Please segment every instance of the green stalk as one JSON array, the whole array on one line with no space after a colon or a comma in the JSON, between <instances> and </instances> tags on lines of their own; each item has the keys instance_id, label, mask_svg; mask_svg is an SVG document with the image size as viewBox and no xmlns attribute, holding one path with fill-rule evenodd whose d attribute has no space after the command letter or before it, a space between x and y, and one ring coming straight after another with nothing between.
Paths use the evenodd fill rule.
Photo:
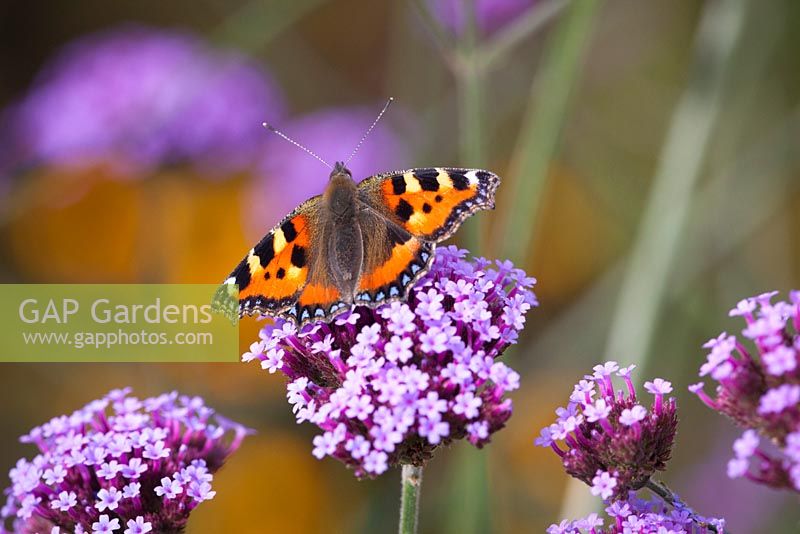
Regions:
<instances>
[{"instance_id":1,"label":"green stalk","mask_svg":"<svg viewBox=\"0 0 800 534\"><path fill-rule=\"evenodd\" d=\"M483 109L484 75L478 64L478 37L475 4L474 0L462 0L464 11L467 15L467 23L459 44L459 55L462 59L454 71L458 96L460 165L472 167L482 167L486 165L484 139ZM470 447L460 447L453 464L448 498L450 502L446 531L461 534L485 532L490 530L490 506L488 490L488 470L486 453ZM462 226L459 233L463 243L473 254L483 254L482 227L483 217L471 217Z\"/></svg>"},{"instance_id":2,"label":"green stalk","mask_svg":"<svg viewBox=\"0 0 800 534\"><path fill-rule=\"evenodd\" d=\"M712 2L705 4L694 46L694 62L688 84L676 107L659 160L653 183L636 239L633 245L613 316L605 352L606 358L644 367L656 322L680 245L697 182L702 172L707 149L722 108L728 77L735 58L734 54L745 24L748 0L730 0L725 2ZM561 517L580 517L590 512L596 504L582 482L570 480L561 513Z\"/></svg>"},{"instance_id":3,"label":"green stalk","mask_svg":"<svg viewBox=\"0 0 800 534\"><path fill-rule=\"evenodd\" d=\"M460 164L471 167L485 166L483 135L484 130L483 117L483 74L477 62L477 24L475 18L474 0L462 0L464 11L467 15L467 23L460 44L460 60L455 71L458 100L459 127L459 142ZM470 218L462 225L461 234L465 246L477 255L482 251L480 218Z\"/></svg>"},{"instance_id":4,"label":"green stalk","mask_svg":"<svg viewBox=\"0 0 800 534\"><path fill-rule=\"evenodd\" d=\"M548 41L541 68L532 85L528 107L523 118L519 139L511 163L511 167L501 196L510 202L498 215L499 219L492 242L505 244L504 255L519 265L523 265L533 237L542 193L551 161L556 153L564 123L566 119L571 94L579 75L595 14L600 1L574 1L564 11L563 18L558 24Z\"/></svg>"},{"instance_id":5,"label":"green stalk","mask_svg":"<svg viewBox=\"0 0 800 534\"><path fill-rule=\"evenodd\" d=\"M405 464L402 465L401 484L401 501L399 527L399 534L416 534L417 530L419 505L420 491L422 480L422 467Z\"/></svg>"},{"instance_id":6,"label":"green stalk","mask_svg":"<svg viewBox=\"0 0 800 534\"><path fill-rule=\"evenodd\" d=\"M485 167L483 137L482 103L483 85L483 76L472 60L464 64L457 76L457 82L460 128L459 151L460 155L459 164L468 167ZM481 217L471 217L464 222L460 231L460 235L466 248L477 254L483 252L481 224L485 220Z\"/></svg>"}]
</instances>

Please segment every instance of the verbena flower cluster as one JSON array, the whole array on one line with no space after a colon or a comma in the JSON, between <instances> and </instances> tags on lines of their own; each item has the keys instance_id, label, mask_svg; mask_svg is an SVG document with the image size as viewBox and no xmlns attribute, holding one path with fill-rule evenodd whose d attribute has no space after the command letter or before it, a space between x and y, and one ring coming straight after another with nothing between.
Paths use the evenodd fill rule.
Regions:
<instances>
[{"instance_id":1,"label":"verbena flower cluster","mask_svg":"<svg viewBox=\"0 0 800 534\"><path fill-rule=\"evenodd\" d=\"M503 427L512 412L512 402L504 396L519 387L519 374L495 359L519 337L528 309L538 304L531 289L536 281L506 261L493 264L482 258L466 260L466 251L451 247L439 248L431 270L411 290L406 303L393 302L374 309L360 306L328 323L315 323L298 332L293 324L279 321L262 329L260 341L253 344L242 360L259 360L263 368L273 372L280 370L288 377L287 396L299 423L310 420L324 432L313 439L313 455L320 459L330 455L354 469L357 476L375 476L397 463L424 464L436 447L464 437L479 448L488 442L492 434Z\"/></svg>"},{"instance_id":2,"label":"verbena flower cluster","mask_svg":"<svg viewBox=\"0 0 800 534\"><path fill-rule=\"evenodd\" d=\"M10 112L11 138L27 160L17 164L76 164L81 165L112 164L127 177L138 176L156 166L192 163L210 177L248 169L261 157L266 136L258 121L266 117L275 122L285 113L282 95L277 86L261 67L237 53L213 48L192 34L137 26L126 26L83 37L71 43L43 69L31 91Z\"/></svg>"},{"instance_id":3,"label":"verbena flower cluster","mask_svg":"<svg viewBox=\"0 0 800 534\"><path fill-rule=\"evenodd\" d=\"M725 520L700 517L679 501L670 505L658 496L648 500L639 498L635 492L630 492L625 499L616 501L604 509L609 517L605 519L595 512L582 519L570 521L564 520L557 524L551 525L547 530L547 534L627 534L642 533L665 534L702 534L724 532Z\"/></svg>"},{"instance_id":4,"label":"verbena flower cluster","mask_svg":"<svg viewBox=\"0 0 800 534\"><path fill-rule=\"evenodd\" d=\"M550 447L559 455L567 473L591 486L592 493L608 501L626 497L629 491L641 488L655 471L664 470L669 459L677 425L676 404L674 397L665 398L672 390L671 383L659 378L645 384L645 389L655 397L650 408L640 402L631 379L632 366L623 368L613 361L594 367L594 374L586 376L575 386L567 407L557 409L557 421L542 430L535 443L540 446ZM624 381L626 389L616 391L611 378L614 374Z\"/></svg>"},{"instance_id":5,"label":"verbena flower cluster","mask_svg":"<svg viewBox=\"0 0 800 534\"><path fill-rule=\"evenodd\" d=\"M707 405L732 419L735 423L748 429L733 443L734 457L728 464L728 475L732 478L745 477L753 481L773 487L800 491L800 334L800 291L791 291L788 301L771 302L778 292L767 293L740 301L728 315L742 317L747 325L741 332L743 340L724 332L704 345L709 351L706 362L700 369L701 378L709 375L716 383L716 398L705 393L703 381L689 388Z\"/></svg>"},{"instance_id":6,"label":"verbena flower cluster","mask_svg":"<svg viewBox=\"0 0 800 534\"><path fill-rule=\"evenodd\" d=\"M57 417L20 438L22 442L35 444L41 452L31 460L21 458L10 472L11 486L6 489L7 501L1 512L0 532L53 534L64 533L112 533L133 534L182 532L191 511L199 504L215 497L211 485L213 476L230 454L238 448L247 431L244 427L219 416L198 397L182 396L175 392L142 400L129 395L130 388L114 391L68 416Z\"/></svg>"}]
</instances>

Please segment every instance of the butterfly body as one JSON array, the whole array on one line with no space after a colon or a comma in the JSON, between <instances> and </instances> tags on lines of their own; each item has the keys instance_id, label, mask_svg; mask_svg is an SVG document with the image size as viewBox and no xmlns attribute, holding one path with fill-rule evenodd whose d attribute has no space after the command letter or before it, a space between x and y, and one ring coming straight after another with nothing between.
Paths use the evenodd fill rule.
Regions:
<instances>
[{"instance_id":1,"label":"butterfly body","mask_svg":"<svg viewBox=\"0 0 800 534\"><path fill-rule=\"evenodd\" d=\"M313 321L326 320L355 304L374 307L389 301L405 299L409 288L430 269L437 243L450 237L467 217L480 209L494 208L494 194L500 179L495 174L479 169L435 168L414 169L377 175L356 183L343 163L336 163L325 191L303 203L279 223L250 251L224 283L239 285L239 315L265 314L284 317L300 325Z\"/></svg>"},{"instance_id":2,"label":"butterfly body","mask_svg":"<svg viewBox=\"0 0 800 534\"><path fill-rule=\"evenodd\" d=\"M337 163L325 192L320 203L320 210L327 239L327 267L330 277L340 294L342 302L349 304L353 302L363 263L363 245L360 212L365 208L359 205L357 194L357 187L350 173L341 163Z\"/></svg>"}]
</instances>

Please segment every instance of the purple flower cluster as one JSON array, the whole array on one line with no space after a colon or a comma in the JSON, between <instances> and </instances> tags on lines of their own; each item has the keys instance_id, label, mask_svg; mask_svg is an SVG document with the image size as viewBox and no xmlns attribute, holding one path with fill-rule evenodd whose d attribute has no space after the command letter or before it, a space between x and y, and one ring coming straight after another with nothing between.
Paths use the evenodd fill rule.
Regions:
<instances>
[{"instance_id":1,"label":"purple flower cluster","mask_svg":"<svg viewBox=\"0 0 800 534\"><path fill-rule=\"evenodd\" d=\"M354 469L357 476L376 476L396 464L422 465L438 446L466 437L473 445L481 448L512 414L512 402L503 396L519 387L519 375L497 359L518 337L527 311L538 303L531 289L536 281L507 262L490 263L482 258L467 260L465 251L452 247L439 248L432 269L410 291L407 302L392 302L374 310L360 306L328 323L315 323L298 332L293 324L279 321L262 329L261 338L243 357L243 361L260 360L262 368L274 372L279 369L288 377L287 396L299 423L310 420L324 432L313 439L313 455L320 459L331 455Z\"/></svg>"},{"instance_id":2,"label":"purple flower cluster","mask_svg":"<svg viewBox=\"0 0 800 534\"><path fill-rule=\"evenodd\" d=\"M230 454L238 448L247 431L244 427L214 414L199 397L180 396L176 392L142 400L129 395L130 388L114 391L68 416L56 417L22 437L21 441L35 444L41 452L31 460L21 458L10 472L11 486L6 489L7 501L0 514L0 532L33 533L110 533L133 534L182 532L192 510L203 501L212 499L216 493L210 488L213 476ZM6 530L10 521L13 531Z\"/></svg>"},{"instance_id":3,"label":"purple flower cluster","mask_svg":"<svg viewBox=\"0 0 800 534\"><path fill-rule=\"evenodd\" d=\"M653 405L648 408L639 403L631 378L633 366L622 368L615 362L594 366L594 374L586 376L575 386L567 407L556 409L557 421L542 430L535 443L540 446L551 447L560 457L567 473L590 485L593 493L605 500L615 500L627 496L629 491L643 487L655 471L664 470L669 459L677 425L676 403L674 398L665 398L672 390L671 384L659 378L645 384L645 389L654 396ZM624 380L625 390L615 391L612 379L613 373ZM567 448L560 447L561 440Z\"/></svg>"},{"instance_id":4,"label":"purple flower cluster","mask_svg":"<svg viewBox=\"0 0 800 534\"><path fill-rule=\"evenodd\" d=\"M748 429L733 443L734 457L728 463L728 475L732 478L745 477L753 481L773 487L800 491L800 364L800 291L791 291L788 301L770 302L779 293L771 292L740 301L729 315L743 317L746 323L742 335L749 343L725 332L703 345L709 350L706 363L700 368L700 377L709 375L717 382L715 399L707 395L702 382L689 387L706 405L730 418L737 424ZM780 451L775 453L775 444Z\"/></svg>"},{"instance_id":5,"label":"purple flower cluster","mask_svg":"<svg viewBox=\"0 0 800 534\"><path fill-rule=\"evenodd\" d=\"M278 120L283 114L282 96L274 83L261 68L236 53L213 49L191 34L140 27L123 27L83 38L68 45L60 55L44 69L33 89L13 110L11 126L19 150L27 159L37 163L91 165L102 163L114 165L117 171L131 173L147 171L156 166L180 163L192 163L209 175L244 170L255 164L263 149L264 132L260 125L262 119Z\"/></svg>"},{"instance_id":6,"label":"purple flower cluster","mask_svg":"<svg viewBox=\"0 0 800 534\"><path fill-rule=\"evenodd\" d=\"M641 499L634 492L630 492L624 500L619 500L604 508L610 520L608 526L604 525L607 521L594 512L585 518L572 521L564 520L547 528L547 534L627 534L642 533L665 534L699 534L723 532L725 524L724 519L706 518L697 515L680 501L675 501L670 505L659 497L655 497L651 500Z\"/></svg>"}]
</instances>

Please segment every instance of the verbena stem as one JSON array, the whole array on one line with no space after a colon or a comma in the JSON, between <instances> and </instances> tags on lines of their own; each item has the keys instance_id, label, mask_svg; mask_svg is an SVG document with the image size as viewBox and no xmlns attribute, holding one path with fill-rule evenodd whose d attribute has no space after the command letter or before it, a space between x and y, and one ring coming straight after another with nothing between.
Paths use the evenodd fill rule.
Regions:
<instances>
[{"instance_id":1,"label":"verbena stem","mask_svg":"<svg viewBox=\"0 0 800 534\"><path fill-rule=\"evenodd\" d=\"M401 483L401 499L399 529L399 534L416 534L417 530L418 515L420 491L422 480L422 467L405 464L402 466Z\"/></svg>"}]
</instances>

